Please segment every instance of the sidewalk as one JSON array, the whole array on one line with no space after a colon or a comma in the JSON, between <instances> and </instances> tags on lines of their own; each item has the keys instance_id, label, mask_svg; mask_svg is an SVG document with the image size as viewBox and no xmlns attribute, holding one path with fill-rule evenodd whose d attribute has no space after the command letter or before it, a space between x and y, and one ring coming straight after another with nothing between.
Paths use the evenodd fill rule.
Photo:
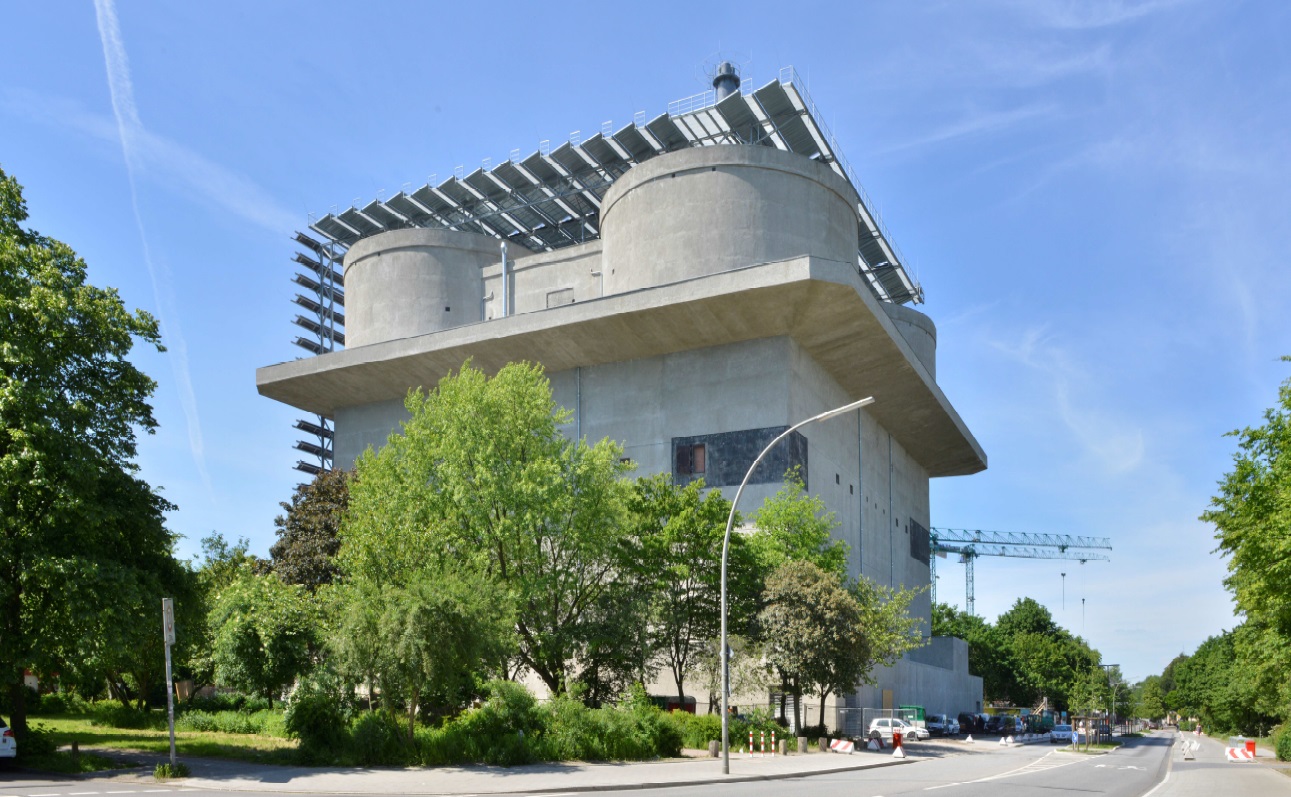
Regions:
<instances>
[{"instance_id":1,"label":"sidewalk","mask_svg":"<svg viewBox=\"0 0 1291 797\"><path fill-rule=\"evenodd\" d=\"M1220 795L1263 797L1267 795L1291 795L1291 778L1279 770L1291 770L1291 763L1277 761L1273 751L1265 747L1258 748L1256 761L1247 763L1231 763L1225 758L1226 740L1219 740L1204 736L1200 737L1201 747L1195 752L1195 760L1183 760L1180 742L1183 738L1196 739L1192 734L1184 733L1171 748L1171 768L1164 782L1148 793L1152 797L1214 797Z\"/></svg>"},{"instance_id":2,"label":"sidewalk","mask_svg":"<svg viewBox=\"0 0 1291 797\"><path fill-rule=\"evenodd\" d=\"M475 766L423 768L327 768L260 765L215 759L185 758L193 777L167 782L172 785L222 791L383 795L472 795L533 794L638 789L792 778L905 764L953 751L924 742L910 746L907 759L894 759L889 749L881 752L860 751L851 755L815 752L801 755L754 757L731 754L729 775L721 774L721 758L699 757L646 762L539 764L513 767ZM132 775L116 775L151 781L151 767L165 758L150 756L147 768Z\"/></svg>"}]
</instances>

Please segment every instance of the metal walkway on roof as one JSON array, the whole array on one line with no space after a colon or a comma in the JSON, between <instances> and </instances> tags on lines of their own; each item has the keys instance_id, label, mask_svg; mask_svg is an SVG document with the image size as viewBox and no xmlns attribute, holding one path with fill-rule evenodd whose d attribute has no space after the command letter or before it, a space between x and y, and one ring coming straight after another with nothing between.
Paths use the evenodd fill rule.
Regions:
<instances>
[{"instance_id":1,"label":"metal walkway on roof","mask_svg":"<svg viewBox=\"0 0 1291 797\"><path fill-rule=\"evenodd\" d=\"M737 145L773 147L819 160L849 181L859 194L857 265L880 300L901 304L923 302L921 286L911 277L871 203L838 149L792 67L782 70L778 79L752 91L736 91L718 102L713 90L670 104L668 112L648 121L640 117L616 132L607 127L586 140L569 140L551 151L544 147L523 159L516 158L443 181L321 217L309 226L330 244L344 248L369 235L406 227L431 227L473 232L518 242L535 251L548 251L598 238L600 203L612 183L634 166L660 154L695 146Z\"/></svg>"}]
</instances>

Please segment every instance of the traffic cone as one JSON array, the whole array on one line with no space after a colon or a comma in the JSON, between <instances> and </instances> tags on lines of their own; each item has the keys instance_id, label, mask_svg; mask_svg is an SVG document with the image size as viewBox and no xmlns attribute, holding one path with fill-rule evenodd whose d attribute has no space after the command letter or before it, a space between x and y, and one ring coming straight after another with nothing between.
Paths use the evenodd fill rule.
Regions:
<instances>
[{"instance_id":1,"label":"traffic cone","mask_svg":"<svg viewBox=\"0 0 1291 797\"><path fill-rule=\"evenodd\" d=\"M973 738L971 734L970 733L964 741L968 744L973 744L974 742Z\"/></svg>"},{"instance_id":2,"label":"traffic cone","mask_svg":"<svg viewBox=\"0 0 1291 797\"><path fill-rule=\"evenodd\" d=\"M894 751L892 757L896 759L902 759L906 758L904 751L904 746L895 746Z\"/></svg>"}]
</instances>

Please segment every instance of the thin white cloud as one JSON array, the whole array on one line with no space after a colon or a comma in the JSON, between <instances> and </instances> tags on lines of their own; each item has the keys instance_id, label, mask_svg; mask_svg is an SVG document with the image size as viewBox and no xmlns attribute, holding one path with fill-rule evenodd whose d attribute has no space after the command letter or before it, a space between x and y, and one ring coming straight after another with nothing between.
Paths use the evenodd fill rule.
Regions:
<instances>
[{"instance_id":1,"label":"thin white cloud","mask_svg":"<svg viewBox=\"0 0 1291 797\"><path fill-rule=\"evenodd\" d=\"M235 218L279 236L300 224L299 214L287 210L264 189L248 177L214 162L174 141L143 128L129 130L134 142L130 155L135 178L143 179L167 192L204 202L231 218ZM91 138L118 146L122 139L121 128L116 119L91 112L76 102L60 98L43 96L23 89L0 89L0 105L9 115L22 117L61 131L75 131Z\"/></svg>"},{"instance_id":2,"label":"thin white cloud","mask_svg":"<svg viewBox=\"0 0 1291 797\"><path fill-rule=\"evenodd\" d=\"M1087 455L1100 465L1105 474L1114 476L1136 470L1144 461L1146 446L1142 429L1128 426L1114 415L1096 407L1080 394L1080 387L1096 382L1088 372L1077 364L1068 351L1053 341L1046 326L1026 329L1016 341L993 341L993 347L1007 356L1046 377L1054 401L1052 410Z\"/></svg>"},{"instance_id":3,"label":"thin white cloud","mask_svg":"<svg viewBox=\"0 0 1291 797\"><path fill-rule=\"evenodd\" d=\"M1086 30L1113 27L1136 21L1163 11L1168 11L1186 4L1189 0L1141 0L1137 2L1122 0L1057 0L1053 2L1039 2L1035 0L1027 0L1017 4L1019 8L1032 15L1045 27L1066 30Z\"/></svg>"},{"instance_id":4,"label":"thin white cloud","mask_svg":"<svg viewBox=\"0 0 1291 797\"><path fill-rule=\"evenodd\" d=\"M884 155L912 149L921 149L972 136L999 132L1023 123L1052 114L1055 109L1053 105L1032 105L1005 111L979 113L965 116L925 134L898 142L877 150L874 155Z\"/></svg>"},{"instance_id":5,"label":"thin white cloud","mask_svg":"<svg viewBox=\"0 0 1291 797\"><path fill-rule=\"evenodd\" d=\"M138 115L126 53L121 38L115 9L111 0L95 0L96 17L104 54L110 93L130 185L132 207L141 242L144 259L151 279L163 336L171 355L180 401L186 418L190 447L194 461L207 489L211 491L211 481L206 467L200 419L188 361L186 342L175 311L169 271L163 263L159 265L153 260L142 215L139 208L136 175L140 168L138 155L144 142L145 132Z\"/></svg>"}]
</instances>

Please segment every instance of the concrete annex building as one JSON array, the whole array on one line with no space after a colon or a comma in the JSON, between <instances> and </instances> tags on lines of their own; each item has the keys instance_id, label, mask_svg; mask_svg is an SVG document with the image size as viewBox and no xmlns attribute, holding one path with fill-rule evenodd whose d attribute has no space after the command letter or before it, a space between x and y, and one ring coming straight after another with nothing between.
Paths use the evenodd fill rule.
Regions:
<instances>
[{"instance_id":1,"label":"concrete annex building","mask_svg":"<svg viewBox=\"0 0 1291 797\"><path fill-rule=\"evenodd\" d=\"M923 299L792 69L757 90L741 89L732 68L721 66L712 91L674 104L666 114L538 152L314 221L297 260L314 273L295 280L314 294L296 298L315 317L296 319L317 338L297 342L318 355L257 370L259 392L318 417L297 426L319 439L297 447L348 468L367 446L379 447L407 416L402 401L411 387L431 387L468 358L489 373L514 360L542 362L559 403L573 411L569 435L619 440L641 474L668 472L680 481L701 477L731 496L762 445L797 421L870 394L875 404L796 432L760 469L740 504L748 512L779 488L785 468L795 465L841 522L835 534L850 546L850 570L887 586L926 587L929 583L930 478L976 473L986 467L986 455L936 383L936 332L931 319L907 306ZM966 643L939 637L880 674L880 683L838 702L840 707L923 705L931 713L981 710L982 680L968 675ZM859 725L860 711L830 716L831 727ZM913 608L928 626L930 605L926 590Z\"/></svg>"}]
</instances>

